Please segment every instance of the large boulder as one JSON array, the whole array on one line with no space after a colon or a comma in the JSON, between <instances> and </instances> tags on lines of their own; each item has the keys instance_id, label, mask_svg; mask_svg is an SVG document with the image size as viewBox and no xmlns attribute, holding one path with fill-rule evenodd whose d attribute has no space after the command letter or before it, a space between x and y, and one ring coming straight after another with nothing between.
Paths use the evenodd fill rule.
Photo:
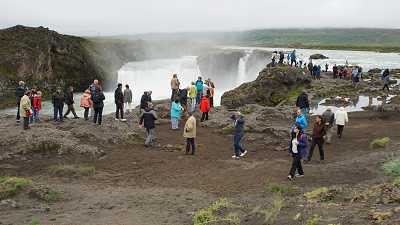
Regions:
<instances>
[{"instance_id":1,"label":"large boulder","mask_svg":"<svg viewBox=\"0 0 400 225\"><path fill-rule=\"evenodd\" d=\"M320 59L326 59L330 58L321 54L314 54L309 57L311 59L317 59L315 60Z\"/></svg>"},{"instance_id":2,"label":"large boulder","mask_svg":"<svg viewBox=\"0 0 400 225\"><path fill-rule=\"evenodd\" d=\"M229 108L236 108L248 104L257 104L265 106L275 106L300 94L304 87L309 85L311 81L309 77L305 75L301 69L297 68L282 66L284 67L266 68L260 72L258 77L255 81L243 84L235 89L224 93L222 97L221 104Z\"/></svg>"}]
</instances>

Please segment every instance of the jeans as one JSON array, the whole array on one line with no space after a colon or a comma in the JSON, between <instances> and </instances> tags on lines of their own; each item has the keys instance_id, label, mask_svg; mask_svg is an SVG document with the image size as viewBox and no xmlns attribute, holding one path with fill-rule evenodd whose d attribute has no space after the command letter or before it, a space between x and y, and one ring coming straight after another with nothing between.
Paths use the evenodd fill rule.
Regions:
<instances>
[{"instance_id":1,"label":"jeans","mask_svg":"<svg viewBox=\"0 0 400 225\"><path fill-rule=\"evenodd\" d=\"M29 124L35 123L34 122L34 117L33 112L34 114L34 108L32 107L31 109L32 113L30 117L29 118Z\"/></svg>"},{"instance_id":2,"label":"jeans","mask_svg":"<svg viewBox=\"0 0 400 225\"><path fill-rule=\"evenodd\" d=\"M201 121L202 123L205 119L206 120L210 119L208 117L208 112L203 112L202 114Z\"/></svg>"},{"instance_id":3,"label":"jeans","mask_svg":"<svg viewBox=\"0 0 400 225\"><path fill-rule=\"evenodd\" d=\"M54 105L54 121L59 121L57 120L62 121L63 119L63 105Z\"/></svg>"},{"instance_id":4,"label":"jeans","mask_svg":"<svg viewBox=\"0 0 400 225\"><path fill-rule=\"evenodd\" d=\"M179 118L173 117L171 117L171 123L172 129L177 130L175 129L179 129Z\"/></svg>"},{"instance_id":5,"label":"jeans","mask_svg":"<svg viewBox=\"0 0 400 225\"><path fill-rule=\"evenodd\" d=\"M337 125L337 134L340 139L342 136L343 131L344 127L344 125Z\"/></svg>"},{"instance_id":6,"label":"jeans","mask_svg":"<svg viewBox=\"0 0 400 225\"><path fill-rule=\"evenodd\" d=\"M64 115L65 119L69 114L71 111L75 118L76 118L78 117L75 111L74 106L72 103L71 105L67 105L68 108L65 114Z\"/></svg>"},{"instance_id":7,"label":"jeans","mask_svg":"<svg viewBox=\"0 0 400 225\"><path fill-rule=\"evenodd\" d=\"M84 119L86 120L90 119L88 118L89 114L89 107L84 107Z\"/></svg>"},{"instance_id":8,"label":"jeans","mask_svg":"<svg viewBox=\"0 0 400 225\"><path fill-rule=\"evenodd\" d=\"M382 91L386 89L385 88L389 91L390 91L389 88L388 84L384 84Z\"/></svg>"},{"instance_id":9,"label":"jeans","mask_svg":"<svg viewBox=\"0 0 400 225\"><path fill-rule=\"evenodd\" d=\"M315 146L318 145L318 147L320 155L320 160L324 160L324 148L323 150L324 139L322 138L312 138L312 141L308 157L308 160L311 160Z\"/></svg>"},{"instance_id":10,"label":"jeans","mask_svg":"<svg viewBox=\"0 0 400 225\"><path fill-rule=\"evenodd\" d=\"M146 146L150 146L151 144L151 147L154 143L155 135L155 128L150 129L146 128L147 138L146 136L145 144Z\"/></svg>"},{"instance_id":11,"label":"jeans","mask_svg":"<svg viewBox=\"0 0 400 225\"><path fill-rule=\"evenodd\" d=\"M20 120L20 101L18 101L17 104L17 109L16 120Z\"/></svg>"},{"instance_id":12,"label":"jeans","mask_svg":"<svg viewBox=\"0 0 400 225\"><path fill-rule=\"evenodd\" d=\"M117 103L116 106L116 111L115 118L119 119L119 118L123 119L124 118L123 113L124 115L123 108L123 103Z\"/></svg>"},{"instance_id":13,"label":"jeans","mask_svg":"<svg viewBox=\"0 0 400 225\"><path fill-rule=\"evenodd\" d=\"M33 112L33 118L34 122L36 122L40 121L39 117L40 111L38 109L34 109Z\"/></svg>"},{"instance_id":14,"label":"jeans","mask_svg":"<svg viewBox=\"0 0 400 225\"><path fill-rule=\"evenodd\" d=\"M102 122L102 117L103 107L96 107L95 109L94 107L94 112L93 121L94 123L98 123L100 126Z\"/></svg>"},{"instance_id":15,"label":"jeans","mask_svg":"<svg viewBox=\"0 0 400 225\"><path fill-rule=\"evenodd\" d=\"M200 90L196 90L198 91L197 93L196 100L196 104L200 104L202 96L202 90L199 91Z\"/></svg>"},{"instance_id":16,"label":"jeans","mask_svg":"<svg viewBox=\"0 0 400 225\"><path fill-rule=\"evenodd\" d=\"M190 109L189 107L190 112L194 112L196 107L196 98L189 98Z\"/></svg>"},{"instance_id":17,"label":"jeans","mask_svg":"<svg viewBox=\"0 0 400 225\"><path fill-rule=\"evenodd\" d=\"M300 154L296 153L297 154L292 154L293 160L292 159L292 164L289 174L292 177L296 176L295 175L296 169L300 175L304 175L304 173L301 162L301 158Z\"/></svg>"},{"instance_id":18,"label":"jeans","mask_svg":"<svg viewBox=\"0 0 400 225\"><path fill-rule=\"evenodd\" d=\"M195 153L195 148L196 150L195 143L195 138L186 138L186 154L188 154L190 150L191 147L192 149L192 150L191 154L194 155Z\"/></svg>"},{"instance_id":19,"label":"jeans","mask_svg":"<svg viewBox=\"0 0 400 225\"><path fill-rule=\"evenodd\" d=\"M245 152L245 151L242 147L240 143L240 142L243 137L243 133L239 133L234 135L234 144L235 156L239 157L241 153Z\"/></svg>"},{"instance_id":20,"label":"jeans","mask_svg":"<svg viewBox=\"0 0 400 225\"><path fill-rule=\"evenodd\" d=\"M29 127L29 117L23 117L23 127L24 129L28 129Z\"/></svg>"}]
</instances>

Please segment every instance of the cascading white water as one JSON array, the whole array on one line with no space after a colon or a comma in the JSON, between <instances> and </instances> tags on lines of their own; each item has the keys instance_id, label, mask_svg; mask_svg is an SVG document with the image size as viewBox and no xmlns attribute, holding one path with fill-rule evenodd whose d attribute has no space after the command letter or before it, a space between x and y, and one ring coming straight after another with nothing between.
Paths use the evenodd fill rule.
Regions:
<instances>
[{"instance_id":1,"label":"cascading white water","mask_svg":"<svg viewBox=\"0 0 400 225\"><path fill-rule=\"evenodd\" d=\"M248 50L250 51L245 51L245 55L244 56L240 58L238 65L238 72L237 83L236 81L237 86L238 86L247 81L247 70L246 65L248 60L252 53L252 50Z\"/></svg>"}]
</instances>

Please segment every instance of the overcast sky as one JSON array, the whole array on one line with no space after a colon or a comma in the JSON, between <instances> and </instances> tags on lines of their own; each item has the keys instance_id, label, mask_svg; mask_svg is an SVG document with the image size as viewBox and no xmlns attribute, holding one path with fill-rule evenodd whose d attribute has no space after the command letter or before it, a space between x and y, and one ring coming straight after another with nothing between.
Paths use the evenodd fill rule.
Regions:
<instances>
[{"instance_id":1,"label":"overcast sky","mask_svg":"<svg viewBox=\"0 0 400 225\"><path fill-rule=\"evenodd\" d=\"M0 28L10 27L19 24L30 26L44 26L62 33L81 35L116 35L155 32L191 31L240 30L259 28L348 27L367 27L400 28L400 0L250 0L0 0Z\"/></svg>"}]
</instances>

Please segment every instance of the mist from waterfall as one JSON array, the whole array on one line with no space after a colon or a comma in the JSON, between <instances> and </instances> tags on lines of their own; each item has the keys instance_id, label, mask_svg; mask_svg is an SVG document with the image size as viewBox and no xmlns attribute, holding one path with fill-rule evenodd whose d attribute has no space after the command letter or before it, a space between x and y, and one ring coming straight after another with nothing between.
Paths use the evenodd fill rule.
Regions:
<instances>
[{"instance_id":1,"label":"mist from waterfall","mask_svg":"<svg viewBox=\"0 0 400 225\"><path fill-rule=\"evenodd\" d=\"M244 56L240 58L238 65L238 75L236 85L239 86L243 83L247 82L248 79L247 74L247 67L246 67L248 59L249 59L253 51L251 50L246 50Z\"/></svg>"}]
</instances>

